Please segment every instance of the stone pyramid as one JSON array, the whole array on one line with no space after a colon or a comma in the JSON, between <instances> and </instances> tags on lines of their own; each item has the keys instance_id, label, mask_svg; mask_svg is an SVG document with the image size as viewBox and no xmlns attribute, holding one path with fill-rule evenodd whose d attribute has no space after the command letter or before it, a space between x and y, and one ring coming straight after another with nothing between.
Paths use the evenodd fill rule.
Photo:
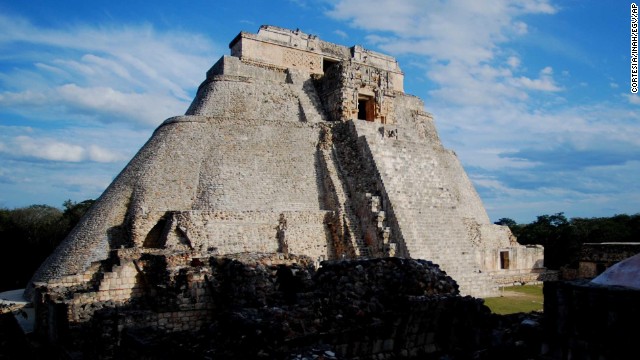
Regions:
<instances>
[{"instance_id":1,"label":"stone pyramid","mask_svg":"<svg viewBox=\"0 0 640 360\"><path fill-rule=\"evenodd\" d=\"M443 148L430 115L419 98L403 93L404 76L395 58L356 46L349 47L333 44L297 30L262 25L257 34L242 32L230 43L231 55L223 57L210 69L186 115L166 119L92 207L79 224L35 274L25 296L31 296L34 283L54 283L66 279L81 282L96 276L96 265L115 251L165 251L195 254L274 253L306 255L316 260L395 256L426 259L436 263L459 283L461 293L477 296L495 295L499 283L534 274L542 265L542 249L518 246L507 228L491 224L480 199L454 152Z\"/></svg>"}]
</instances>

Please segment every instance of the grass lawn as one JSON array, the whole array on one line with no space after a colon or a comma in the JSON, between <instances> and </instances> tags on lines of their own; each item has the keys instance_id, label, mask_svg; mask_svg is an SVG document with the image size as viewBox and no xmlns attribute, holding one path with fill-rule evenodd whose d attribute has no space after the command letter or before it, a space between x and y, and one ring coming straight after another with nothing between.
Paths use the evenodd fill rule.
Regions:
<instances>
[{"instance_id":1,"label":"grass lawn","mask_svg":"<svg viewBox=\"0 0 640 360\"><path fill-rule=\"evenodd\" d=\"M490 298L485 298L485 304L490 308L493 313L500 314L509 314L521 312L542 311L543 309L543 301L542 284L535 285L513 286L499 290L502 296Z\"/></svg>"}]
</instances>

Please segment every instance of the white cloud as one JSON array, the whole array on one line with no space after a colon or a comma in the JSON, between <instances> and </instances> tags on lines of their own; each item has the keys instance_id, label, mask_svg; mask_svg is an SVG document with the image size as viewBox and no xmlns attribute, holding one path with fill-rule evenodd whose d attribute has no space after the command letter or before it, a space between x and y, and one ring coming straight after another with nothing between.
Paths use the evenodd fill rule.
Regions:
<instances>
[{"instance_id":1,"label":"white cloud","mask_svg":"<svg viewBox=\"0 0 640 360\"><path fill-rule=\"evenodd\" d=\"M430 1L418 0L397 1L385 0L338 0L327 14L337 19L349 21L352 26L368 30L385 32L395 34L382 49L399 53L416 53L430 56L439 60L456 60L471 64L489 60L494 54L496 44L506 41L513 35L520 35L526 32L527 24L515 17L527 14L549 13L553 8L547 1L535 1L533 6L522 6L519 1L499 0L484 2L461 0L444 2L435 0Z\"/></svg>"},{"instance_id":2,"label":"white cloud","mask_svg":"<svg viewBox=\"0 0 640 360\"><path fill-rule=\"evenodd\" d=\"M520 21L516 21L513 25L514 29L514 32L519 35L523 35L527 33L528 31L528 25L525 23Z\"/></svg>"},{"instance_id":3,"label":"white cloud","mask_svg":"<svg viewBox=\"0 0 640 360\"><path fill-rule=\"evenodd\" d=\"M629 103L635 105L640 105L640 96L636 94L623 94L624 97L626 97Z\"/></svg>"},{"instance_id":4,"label":"white cloud","mask_svg":"<svg viewBox=\"0 0 640 360\"><path fill-rule=\"evenodd\" d=\"M121 161L125 159L121 154L115 153L110 150L108 150L99 146L94 145L90 145L87 149L85 149L86 153L86 157L90 160L96 162L106 163L115 162Z\"/></svg>"},{"instance_id":5,"label":"white cloud","mask_svg":"<svg viewBox=\"0 0 640 360\"><path fill-rule=\"evenodd\" d=\"M525 77L519 77L517 83L524 87L528 89L544 91L559 91L562 89L557 86L554 83L550 78L544 77L537 79L532 79Z\"/></svg>"},{"instance_id":6,"label":"white cloud","mask_svg":"<svg viewBox=\"0 0 640 360\"><path fill-rule=\"evenodd\" d=\"M540 71L540 77L537 79L531 79L527 77L518 77L515 81L516 86L521 86L525 88L533 90L555 92L560 91L563 89L556 85L552 77L553 71L551 67L546 67Z\"/></svg>"},{"instance_id":7,"label":"white cloud","mask_svg":"<svg viewBox=\"0 0 640 360\"><path fill-rule=\"evenodd\" d=\"M144 126L157 125L168 117L184 113L205 73L216 53L220 52L210 41L200 35L176 31L159 32L149 25L100 26L78 25L62 29L45 29L31 24L25 19L0 15L0 50L6 52L5 59L11 59L14 47L19 48L21 66L9 68L0 73L0 82L6 90L0 93L0 103L5 109L26 116L33 110L33 118L46 118L63 117L68 119L85 120L88 114L98 114L91 117L100 121L137 123Z\"/></svg>"},{"instance_id":8,"label":"white cloud","mask_svg":"<svg viewBox=\"0 0 640 360\"><path fill-rule=\"evenodd\" d=\"M124 160L123 155L101 147L96 145L86 145L84 146L68 142L65 142L50 138L36 138L22 135L2 140L6 143L0 143L0 153L4 153L16 158L32 159L63 162L80 162L87 161L108 163L111 162L116 162Z\"/></svg>"},{"instance_id":9,"label":"white cloud","mask_svg":"<svg viewBox=\"0 0 640 360\"><path fill-rule=\"evenodd\" d=\"M159 93L127 93L108 87L82 87L76 84L67 84L42 91L27 90L15 93L10 92L0 93L0 105L24 116L35 116L39 119L54 119L64 117L78 121L83 121L88 118L107 123L120 122L132 122L147 126L154 126L171 116L184 113L189 104L185 101L181 101L168 94Z\"/></svg>"},{"instance_id":10,"label":"white cloud","mask_svg":"<svg viewBox=\"0 0 640 360\"><path fill-rule=\"evenodd\" d=\"M46 160L60 161L77 162L81 161L84 157L85 150L79 146L53 140L37 141L31 137L21 136L14 139L12 150L14 154L30 157L38 158Z\"/></svg>"},{"instance_id":11,"label":"white cloud","mask_svg":"<svg viewBox=\"0 0 640 360\"><path fill-rule=\"evenodd\" d=\"M344 39L348 38L348 34L345 32L341 30L338 29L333 31L333 33L337 35L343 39Z\"/></svg>"},{"instance_id":12,"label":"white cloud","mask_svg":"<svg viewBox=\"0 0 640 360\"><path fill-rule=\"evenodd\" d=\"M507 64L513 69L515 69L519 67L521 63L521 61L519 57L515 56L510 56L507 60Z\"/></svg>"}]
</instances>

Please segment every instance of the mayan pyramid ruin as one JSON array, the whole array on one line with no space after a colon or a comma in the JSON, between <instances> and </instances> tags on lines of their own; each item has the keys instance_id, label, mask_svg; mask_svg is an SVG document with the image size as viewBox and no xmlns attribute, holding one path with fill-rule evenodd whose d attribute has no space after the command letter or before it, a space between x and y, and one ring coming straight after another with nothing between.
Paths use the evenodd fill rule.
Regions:
<instances>
[{"instance_id":1,"label":"mayan pyramid ruin","mask_svg":"<svg viewBox=\"0 0 640 360\"><path fill-rule=\"evenodd\" d=\"M437 264L459 284L461 293L481 297L496 294L499 284L533 280L542 268L542 248L518 246L508 228L492 224L478 195L453 151L442 147L431 115L425 111L422 100L403 91L404 74L393 57L356 46L347 47L322 41L317 36L272 26L261 26L257 34L242 32L230 43L230 56L224 56L209 70L186 114L166 119L102 195L68 237L37 271L25 294L31 298L35 286L80 285L95 281L96 300L125 299L138 284L141 254L177 254L190 260L210 254L264 253L305 255L316 261L365 258L394 257L425 259ZM120 259L110 268L100 264L114 256ZM131 273L130 281L110 280Z\"/></svg>"}]
</instances>

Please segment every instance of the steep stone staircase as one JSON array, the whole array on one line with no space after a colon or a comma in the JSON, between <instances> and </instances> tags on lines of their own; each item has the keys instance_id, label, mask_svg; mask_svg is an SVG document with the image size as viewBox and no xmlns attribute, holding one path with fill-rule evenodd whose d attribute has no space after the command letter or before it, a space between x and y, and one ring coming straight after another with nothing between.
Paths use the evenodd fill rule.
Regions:
<instances>
[{"instance_id":1,"label":"steep stone staircase","mask_svg":"<svg viewBox=\"0 0 640 360\"><path fill-rule=\"evenodd\" d=\"M287 69L287 80L291 83L291 88L298 96L300 110L305 121L310 122L318 122L327 121L328 119L323 109L322 103L317 92L309 73L293 69Z\"/></svg>"},{"instance_id":2,"label":"steep stone staircase","mask_svg":"<svg viewBox=\"0 0 640 360\"><path fill-rule=\"evenodd\" d=\"M386 137L363 127L380 125L359 122L355 125L359 135L369 149L374 163L391 203L405 244L410 257L426 259L436 263L459 283L462 293L479 296L494 294L497 290L487 273L482 273L476 258L477 249L473 247L458 207L457 191L451 187L457 174L442 166L445 156L449 156L444 149L421 142Z\"/></svg>"}]
</instances>

